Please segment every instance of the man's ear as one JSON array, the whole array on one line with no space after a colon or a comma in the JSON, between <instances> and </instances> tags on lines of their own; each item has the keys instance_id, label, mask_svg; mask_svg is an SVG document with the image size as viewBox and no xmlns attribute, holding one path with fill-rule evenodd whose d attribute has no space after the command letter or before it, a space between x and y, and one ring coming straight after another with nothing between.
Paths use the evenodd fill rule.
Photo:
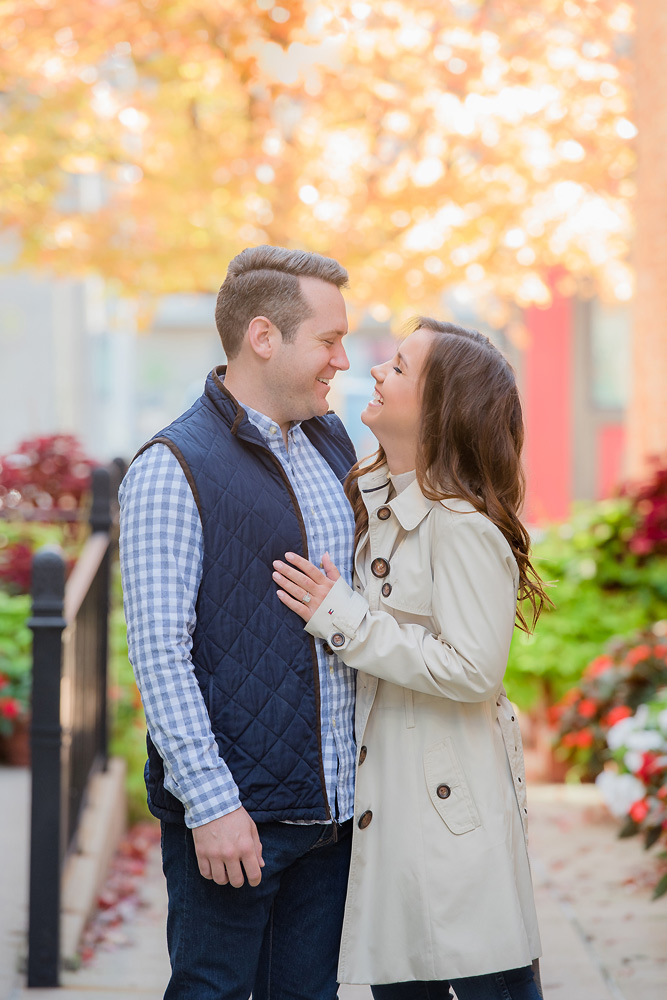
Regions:
<instances>
[{"instance_id":1,"label":"man's ear","mask_svg":"<svg viewBox=\"0 0 667 1000\"><path fill-rule=\"evenodd\" d=\"M248 328L248 343L255 354L259 357L265 360L270 359L275 349L277 340L281 338L280 332L270 320L262 315L254 318L250 321Z\"/></svg>"}]
</instances>

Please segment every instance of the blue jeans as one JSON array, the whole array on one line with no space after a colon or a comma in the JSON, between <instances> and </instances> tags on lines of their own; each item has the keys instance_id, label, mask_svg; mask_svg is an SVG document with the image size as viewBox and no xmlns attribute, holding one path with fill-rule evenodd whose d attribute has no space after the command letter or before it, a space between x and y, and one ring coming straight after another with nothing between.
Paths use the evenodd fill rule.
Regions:
<instances>
[{"instance_id":1,"label":"blue jeans","mask_svg":"<svg viewBox=\"0 0 667 1000\"><path fill-rule=\"evenodd\" d=\"M410 982L372 986L373 1000L450 1000L450 985L454 990L458 1000L540 1000L540 995L536 986L532 966L489 974L446 981L420 982Z\"/></svg>"},{"instance_id":2,"label":"blue jeans","mask_svg":"<svg viewBox=\"0 0 667 1000\"><path fill-rule=\"evenodd\" d=\"M336 974L351 845L351 820L341 825L302 826L279 823L257 824L265 863L260 884L252 888L246 880L240 889L203 879L199 871L191 831L181 824L162 823L162 857L169 898L167 936L172 972L163 1000L247 1000L252 991L253 1000L334 1000L337 996Z\"/></svg>"}]
</instances>

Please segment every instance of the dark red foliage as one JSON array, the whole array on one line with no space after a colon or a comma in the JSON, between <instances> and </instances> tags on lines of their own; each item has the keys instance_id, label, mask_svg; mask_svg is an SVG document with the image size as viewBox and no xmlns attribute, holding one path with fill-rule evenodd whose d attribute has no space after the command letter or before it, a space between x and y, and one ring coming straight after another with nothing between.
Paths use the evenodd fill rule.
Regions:
<instances>
[{"instance_id":1,"label":"dark red foliage","mask_svg":"<svg viewBox=\"0 0 667 1000\"><path fill-rule=\"evenodd\" d=\"M667 466L655 462L655 470L651 478L642 486L627 489L638 517L638 525L629 543L630 550L640 557L656 555L667 555Z\"/></svg>"},{"instance_id":2,"label":"dark red foliage","mask_svg":"<svg viewBox=\"0 0 667 1000\"><path fill-rule=\"evenodd\" d=\"M33 549L26 543L17 543L0 551L0 581L13 593L25 594L30 592Z\"/></svg>"},{"instance_id":3,"label":"dark red foliage","mask_svg":"<svg viewBox=\"0 0 667 1000\"><path fill-rule=\"evenodd\" d=\"M0 458L0 509L20 513L35 509L46 512L53 510L62 511L73 511L81 506L90 487L91 473L95 463L86 455L77 439L70 435L49 435L23 441L12 453Z\"/></svg>"}]
</instances>

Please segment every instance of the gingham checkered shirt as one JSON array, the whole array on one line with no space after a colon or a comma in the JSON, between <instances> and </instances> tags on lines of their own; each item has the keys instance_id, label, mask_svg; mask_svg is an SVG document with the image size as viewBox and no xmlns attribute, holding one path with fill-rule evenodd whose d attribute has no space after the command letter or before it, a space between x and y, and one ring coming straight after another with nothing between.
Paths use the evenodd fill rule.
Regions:
<instances>
[{"instance_id":1,"label":"gingham checkered shirt","mask_svg":"<svg viewBox=\"0 0 667 1000\"><path fill-rule=\"evenodd\" d=\"M149 733L165 764L165 787L184 804L186 826L197 827L237 809L241 804L235 780L219 753L204 700L193 670L191 653L203 559L203 534L197 506L180 464L168 447L156 442L132 464L120 488L121 520L120 552L129 653L144 706ZM310 559L317 564L326 550L347 582L351 582L354 529L352 510L333 471L297 423L289 429L287 449L279 426L269 418L245 406L249 418L282 465L294 489L306 527ZM355 750L354 735L355 673L332 654L326 654L322 640L316 639L320 684L322 755L327 796L332 815L341 822L353 814Z\"/></svg>"}]
</instances>

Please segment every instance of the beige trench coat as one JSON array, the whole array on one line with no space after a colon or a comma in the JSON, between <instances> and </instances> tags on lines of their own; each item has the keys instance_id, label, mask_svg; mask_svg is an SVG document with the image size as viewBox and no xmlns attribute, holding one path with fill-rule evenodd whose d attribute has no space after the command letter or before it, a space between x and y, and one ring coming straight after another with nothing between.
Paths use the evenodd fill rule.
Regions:
<instances>
[{"instance_id":1,"label":"beige trench coat","mask_svg":"<svg viewBox=\"0 0 667 1000\"><path fill-rule=\"evenodd\" d=\"M527 805L521 739L515 715L502 686L514 621L519 572L510 547L497 527L462 500L431 502L423 496L416 481L388 502L389 487L385 469L362 477L360 484L369 515L369 532L357 551L354 591L341 578L307 624L307 631L326 640L358 674L356 721L358 756L353 846L339 967L339 981L354 984L451 979L526 966L541 953L526 844Z\"/></svg>"}]
</instances>

